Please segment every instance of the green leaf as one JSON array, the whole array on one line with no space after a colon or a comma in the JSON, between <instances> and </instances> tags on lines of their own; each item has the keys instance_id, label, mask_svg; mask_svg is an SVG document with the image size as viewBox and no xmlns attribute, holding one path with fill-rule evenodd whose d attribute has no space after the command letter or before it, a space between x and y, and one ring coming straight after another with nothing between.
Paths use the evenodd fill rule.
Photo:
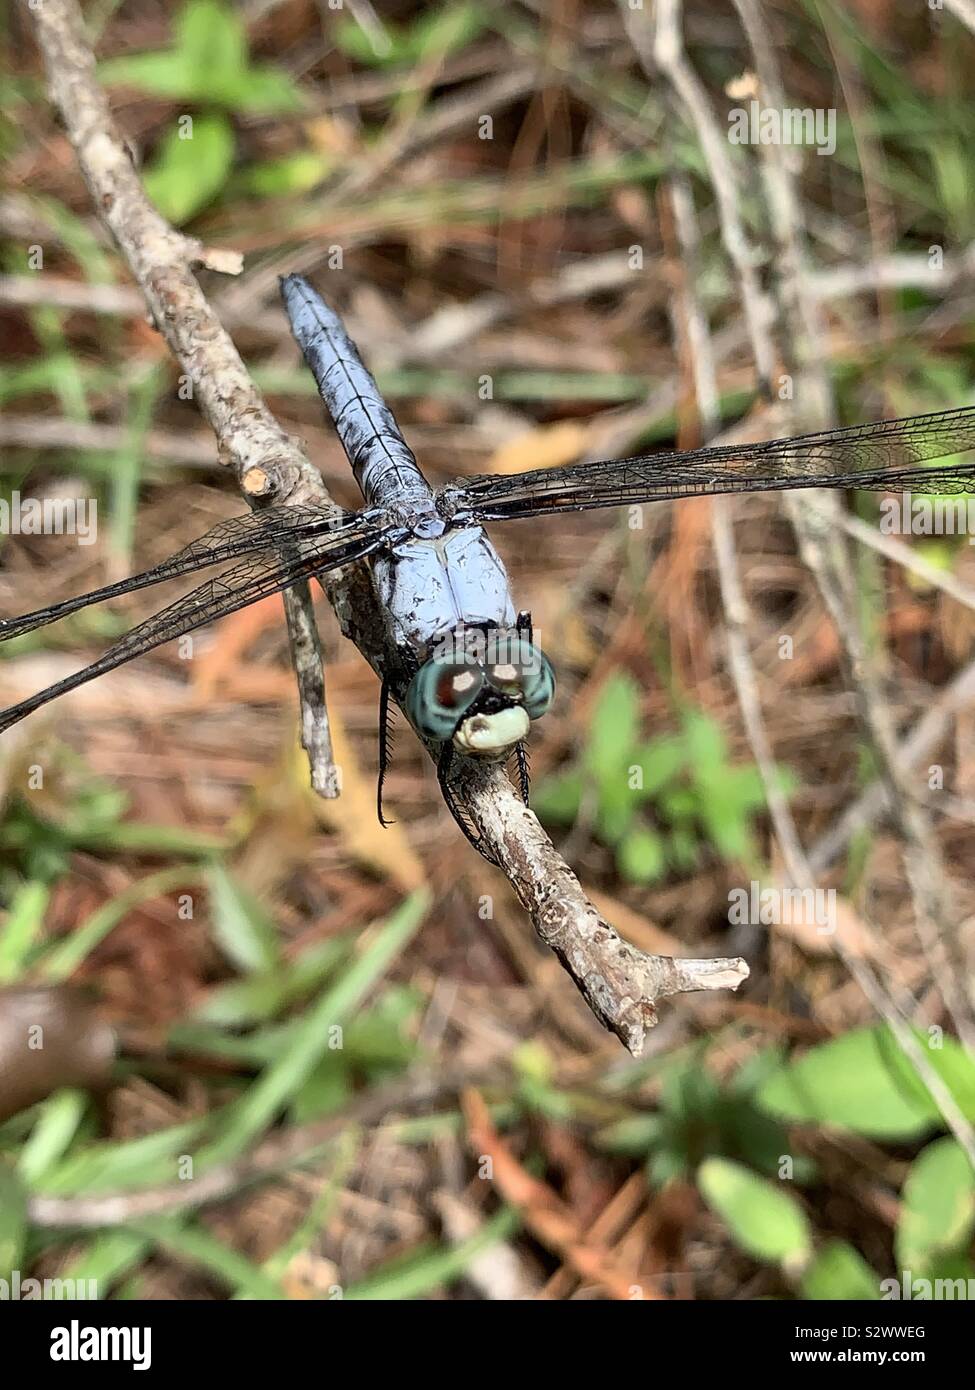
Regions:
<instances>
[{"instance_id":1,"label":"green leaf","mask_svg":"<svg viewBox=\"0 0 975 1390\"><path fill-rule=\"evenodd\" d=\"M753 1258L781 1265L789 1271L799 1271L811 1255L811 1236L808 1220L798 1201L782 1187L758 1177L747 1168L722 1158L709 1158L699 1166L698 1185L706 1201L724 1220L737 1244Z\"/></svg>"},{"instance_id":2,"label":"green leaf","mask_svg":"<svg viewBox=\"0 0 975 1390\"><path fill-rule=\"evenodd\" d=\"M433 52L447 54L469 45L491 21L483 7L470 2L421 12L409 25L384 23L381 32L373 26L364 27L351 17L340 22L329 32L338 48L348 56L365 65L386 67L417 66L425 56Z\"/></svg>"},{"instance_id":3,"label":"green leaf","mask_svg":"<svg viewBox=\"0 0 975 1390\"><path fill-rule=\"evenodd\" d=\"M234 154L234 136L229 121L220 114L193 118L190 138L181 138L180 128L172 128L164 138L152 166L145 171L143 178L145 189L160 213L175 225L181 225L209 203L223 187L232 166Z\"/></svg>"},{"instance_id":4,"label":"green leaf","mask_svg":"<svg viewBox=\"0 0 975 1390\"><path fill-rule=\"evenodd\" d=\"M627 833L632 825L638 809L632 794L628 788L621 773L614 779L605 781L600 789L600 799L595 823L595 827L598 838L607 845L617 845Z\"/></svg>"},{"instance_id":5,"label":"green leaf","mask_svg":"<svg viewBox=\"0 0 975 1390\"><path fill-rule=\"evenodd\" d=\"M306 109L307 103L303 95L286 73L268 65L255 65L236 77L221 84L218 94L209 98L233 110L265 115L297 113ZM321 157L315 156L321 165Z\"/></svg>"},{"instance_id":6,"label":"green leaf","mask_svg":"<svg viewBox=\"0 0 975 1390\"><path fill-rule=\"evenodd\" d=\"M210 106L260 113L287 113L302 110L306 105L302 94L285 72L266 64L251 64L248 57L246 30L242 19L230 7L215 0L187 0L175 23L175 45L165 50L119 57L99 64L98 75L104 84L130 86L154 95Z\"/></svg>"},{"instance_id":7,"label":"green leaf","mask_svg":"<svg viewBox=\"0 0 975 1390\"><path fill-rule=\"evenodd\" d=\"M636 796L650 800L685 767L687 756L685 742L682 736L673 735L658 738L646 744L636 752L633 762L640 767L642 775L642 785L636 789Z\"/></svg>"},{"instance_id":8,"label":"green leaf","mask_svg":"<svg viewBox=\"0 0 975 1390\"><path fill-rule=\"evenodd\" d=\"M109 1287L143 1260L151 1247L147 1238L130 1230L120 1228L97 1234L76 1260L61 1271L61 1278L79 1283L93 1281L99 1298L106 1297Z\"/></svg>"},{"instance_id":9,"label":"green leaf","mask_svg":"<svg viewBox=\"0 0 975 1390\"><path fill-rule=\"evenodd\" d=\"M205 101L207 97L207 76L188 67L183 54L178 50L170 49L109 59L98 64L98 76L103 85L129 87L159 97L190 102Z\"/></svg>"},{"instance_id":10,"label":"green leaf","mask_svg":"<svg viewBox=\"0 0 975 1390\"><path fill-rule=\"evenodd\" d=\"M824 1123L880 1138L914 1137L930 1128L933 1118L929 1106L920 1104L897 1083L880 1048L876 1029L858 1030L815 1047L773 1074L760 1089L757 1098L760 1107L786 1120Z\"/></svg>"},{"instance_id":11,"label":"green leaf","mask_svg":"<svg viewBox=\"0 0 975 1390\"><path fill-rule=\"evenodd\" d=\"M349 952L349 946L347 938L333 937L309 947L299 957L268 972L253 973L244 978L231 980L214 988L188 1015L189 1019L229 1028L236 1028L274 1018L285 1007L296 999L316 991Z\"/></svg>"},{"instance_id":12,"label":"green leaf","mask_svg":"<svg viewBox=\"0 0 975 1390\"><path fill-rule=\"evenodd\" d=\"M218 81L228 74L236 75L246 68L248 61L246 32L243 21L235 12L217 0L187 0L175 22L174 28L176 45L189 69L201 78Z\"/></svg>"},{"instance_id":13,"label":"green leaf","mask_svg":"<svg viewBox=\"0 0 975 1390\"><path fill-rule=\"evenodd\" d=\"M975 1059L956 1039L945 1035L939 1027L930 1034L914 1029L914 1035L921 1050L934 1070L946 1085L967 1119L975 1119ZM944 1129L944 1122L933 1100L911 1061L900 1047L891 1033L885 1029L880 1032L880 1043L893 1073L907 1092L916 1097L919 1103L932 1107L938 1115L938 1125Z\"/></svg>"},{"instance_id":14,"label":"green leaf","mask_svg":"<svg viewBox=\"0 0 975 1390\"><path fill-rule=\"evenodd\" d=\"M33 1187L62 1159L76 1135L83 1119L87 1101L84 1093L71 1089L61 1089L44 1101L39 1108L39 1117L29 1138L21 1150L17 1162L17 1168L22 1179Z\"/></svg>"},{"instance_id":15,"label":"green leaf","mask_svg":"<svg viewBox=\"0 0 975 1390\"><path fill-rule=\"evenodd\" d=\"M584 785L582 775L576 770L546 779L533 790L532 801L533 808L541 820L563 825L573 823L578 815Z\"/></svg>"},{"instance_id":16,"label":"green leaf","mask_svg":"<svg viewBox=\"0 0 975 1390\"><path fill-rule=\"evenodd\" d=\"M690 830L685 828L678 828L673 830L667 838L667 853L668 859L673 866L679 870L688 871L694 868L700 856L699 844Z\"/></svg>"},{"instance_id":17,"label":"green leaf","mask_svg":"<svg viewBox=\"0 0 975 1390\"><path fill-rule=\"evenodd\" d=\"M720 780L711 786L707 795L701 797L699 810L702 823L708 838L726 863L754 857L754 847L751 818L748 808L743 805L733 784L727 780Z\"/></svg>"},{"instance_id":18,"label":"green leaf","mask_svg":"<svg viewBox=\"0 0 975 1390\"><path fill-rule=\"evenodd\" d=\"M5 1161L0 1161L0 1278L9 1280L12 1270L21 1267L27 1228L27 1191L17 1173Z\"/></svg>"},{"instance_id":19,"label":"green leaf","mask_svg":"<svg viewBox=\"0 0 975 1390\"><path fill-rule=\"evenodd\" d=\"M828 1242L819 1250L803 1276L802 1293L806 1300L876 1301L880 1299L880 1280L875 1272L855 1249L845 1241L836 1239Z\"/></svg>"},{"instance_id":20,"label":"green leaf","mask_svg":"<svg viewBox=\"0 0 975 1390\"><path fill-rule=\"evenodd\" d=\"M666 859L663 841L657 833L645 827L631 830L618 845L616 856L620 871L629 881L637 883L649 883L661 878L666 866Z\"/></svg>"},{"instance_id":21,"label":"green leaf","mask_svg":"<svg viewBox=\"0 0 975 1390\"><path fill-rule=\"evenodd\" d=\"M171 1181L178 1156L187 1152L199 1138L205 1124L204 1118L200 1117L132 1140L118 1140L73 1147L56 1168L49 1168L33 1180L34 1189L55 1195L67 1195L124 1188L133 1189L150 1183Z\"/></svg>"},{"instance_id":22,"label":"green leaf","mask_svg":"<svg viewBox=\"0 0 975 1390\"><path fill-rule=\"evenodd\" d=\"M310 1120L332 1113L348 1101L352 1089L348 1066L341 1053L331 1052L322 1058L298 1091L290 1110L291 1117L296 1124L303 1124Z\"/></svg>"},{"instance_id":23,"label":"green leaf","mask_svg":"<svg viewBox=\"0 0 975 1390\"><path fill-rule=\"evenodd\" d=\"M688 711L684 718L684 730L685 744L688 760L693 769L709 774L725 765L727 760L727 743L721 727L708 716L698 711Z\"/></svg>"},{"instance_id":24,"label":"green leaf","mask_svg":"<svg viewBox=\"0 0 975 1390\"><path fill-rule=\"evenodd\" d=\"M586 765L601 786L607 777L625 779L626 763L636 744L639 728L639 690L634 680L628 675L616 674L607 681L601 693L593 715L585 759Z\"/></svg>"},{"instance_id":25,"label":"green leaf","mask_svg":"<svg viewBox=\"0 0 975 1390\"><path fill-rule=\"evenodd\" d=\"M648 1155L659 1143L666 1127L666 1122L660 1115L653 1113L632 1115L608 1125L597 1133L596 1138L599 1147L609 1152L641 1157Z\"/></svg>"},{"instance_id":26,"label":"green leaf","mask_svg":"<svg viewBox=\"0 0 975 1390\"><path fill-rule=\"evenodd\" d=\"M18 885L9 902L9 907L0 931L0 984L17 979L26 964L30 953L41 932L49 896L49 888L35 879Z\"/></svg>"},{"instance_id":27,"label":"green leaf","mask_svg":"<svg viewBox=\"0 0 975 1390\"><path fill-rule=\"evenodd\" d=\"M828 1124L878 1139L908 1139L923 1135L941 1123L939 1111L886 1027L860 1029L811 1049L797 1060L772 1075L759 1091L759 1105L787 1120ZM941 1050L927 1049L931 1062L947 1082L968 1116L975 1114L975 1066L957 1043L947 1037Z\"/></svg>"},{"instance_id":28,"label":"green leaf","mask_svg":"<svg viewBox=\"0 0 975 1390\"><path fill-rule=\"evenodd\" d=\"M259 197L278 197L307 191L324 181L334 170L336 163L335 157L312 151L299 151L290 155L253 165L244 170L233 181L234 189Z\"/></svg>"},{"instance_id":29,"label":"green leaf","mask_svg":"<svg viewBox=\"0 0 975 1390\"><path fill-rule=\"evenodd\" d=\"M975 1177L966 1154L954 1138L945 1137L928 1145L915 1160L904 1183L900 1215L895 1241L895 1250L899 1266L920 1273L933 1259L967 1247L975 1224Z\"/></svg>"},{"instance_id":30,"label":"green leaf","mask_svg":"<svg viewBox=\"0 0 975 1390\"><path fill-rule=\"evenodd\" d=\"M696 817L699 807L698 798L692 790L683 786L676 786L665 791L659 799L659 808L664 817L672 824L689 821Z\"/></svg>"},{"instance_id":31,"label":"green leaf","mask_svg":"<svg viewBox=\"0 0 975 1390\"><path fill-rule=\"evenodd\" d=\"M273 971L280 961L280 948L275 925L256 899L232 878L222 863L216 862L210 867L208 875L213 933L224 954L244 973Z\"/></svg>"}]
</instances>

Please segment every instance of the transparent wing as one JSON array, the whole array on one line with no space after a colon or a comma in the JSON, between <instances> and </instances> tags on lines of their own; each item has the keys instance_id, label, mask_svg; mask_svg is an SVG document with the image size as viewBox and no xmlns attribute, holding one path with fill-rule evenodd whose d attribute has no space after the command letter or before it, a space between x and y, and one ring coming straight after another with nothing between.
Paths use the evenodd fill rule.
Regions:
<instances>
[{"instance_id":1,"label":"transparent wing","mask_svg":"<svg viewBox=\"0 0 975 1390\"><path fill-rule=\"evenodd\" d=\"M304 507L278 506L232 518L219 524L172 556L149 570L121 581L18 617L0 620L0 642L56 621L96 602L123 596L149 586L254 552L270 549L288 540L359 534L364 521L374 519L371 513Z\"/></svg>"},{"instance_id":2,"label":"transparent wing","mask_svg":"<svg viewBox=\"0 0 975 1390\"><path fill-rule=\"evenodd\" d=\"M160 645L288 587L303 578L333 570L375 551L399 533L399 527L378 527L361 513L358 523L332 534L296 537L290 532L280 551L255 554L197 588L132 629L95 662L23 701L0 712L0 733L55 698L126 663Z\"/></svg>"},{"instance_id":3,"label":"transparent wing","mask_svg":"<svg viewBox=\"0 0 975 1390\"><path fill-rule=\"evenodd\" d=\"M703 495L816 487L883 489L916 487L939 494L975 490L975 463L951 463L938 468L918 465L975 448L975 408L957 410L754 444L724 446L638 456L507 475L475 477L445 489L453 515L481 522Z\"/></svg>"}]
</instances>

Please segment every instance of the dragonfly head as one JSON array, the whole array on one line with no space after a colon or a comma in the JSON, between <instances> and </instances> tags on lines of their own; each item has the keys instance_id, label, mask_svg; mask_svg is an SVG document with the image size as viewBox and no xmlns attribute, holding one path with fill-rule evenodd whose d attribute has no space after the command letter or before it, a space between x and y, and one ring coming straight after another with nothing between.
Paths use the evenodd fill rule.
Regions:
<instances>
[{"instance_id":1,"label":"dragonfly head","mask_svg":"<svg viewBox=\"0 0 975 1390\"><path fill-rule=\"evenodd\" d=\"M459 755L496 761L504 760L528 734L531 721L540 717L551 705L555 685L553 669L542 651L517 632L494 636L478 633L479 641L472 642L468 632L463 643L433 656L416 673L406 693L405 708L411 721L422 735L441 743L450 739Z\"/></svg>"}]
</instances>

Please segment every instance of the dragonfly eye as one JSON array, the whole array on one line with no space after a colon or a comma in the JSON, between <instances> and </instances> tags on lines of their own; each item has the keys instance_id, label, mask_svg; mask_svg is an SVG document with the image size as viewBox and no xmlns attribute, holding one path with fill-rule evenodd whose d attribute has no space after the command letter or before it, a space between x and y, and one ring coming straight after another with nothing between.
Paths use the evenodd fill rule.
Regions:
<instances>
[{"instance_id":1,"label":"dragonfly eye","mask_svg":"<svg viewBox=\"0 0 975 1390\"><path fill-rule=\"evenodd\" d=\"M555 678L552 666L540 649L522 637L512 642L502 659L490 663L486 668L487 679L493 688L522 704L531 719L537 719L547 712L554 698Z\"/></svg>"},{"instance_id":2,"label":"dragonfly eye","mask_svg":"<svg viewBox=\"0 0 975 1390\"><path fill-rule=\"evenodd\" d=\"M411 681L405 697L406 712L417 729L429 738L443 742L451 737L464 714L477 698L484 686L484 674L478 666L467 662L434 658L423 665Z\"/></svg>"}]
</instances>

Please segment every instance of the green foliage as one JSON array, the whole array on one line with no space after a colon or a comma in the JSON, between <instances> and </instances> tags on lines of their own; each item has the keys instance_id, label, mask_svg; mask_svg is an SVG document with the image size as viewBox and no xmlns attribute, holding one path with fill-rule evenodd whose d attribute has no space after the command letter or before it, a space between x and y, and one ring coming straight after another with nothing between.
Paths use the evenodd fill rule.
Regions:
<instances>
[{"instance_id":1,"label":"green foliage","mask_svg":"<svg viewBox=\"0 0 975 1390\"><path fill-rule=\"evenodd\" d=\"M608 681L595 708L580 766L540 784L533 801L540 817L551 822L569 824L590 807L599 839L614 849L620 872L632 882L654 882L670 871L687 872L694 868L707 844L725 861L755 862L754 818L765 805L764 789L756 766L729 762L727 744L721 728L702 711L684 711L681 731L642 742L639 713L639 687L630 676L619 674ZM779 773L781 786L788 784Z\"/></svg>"},{"instance_id":2,"label":"green foliage","mask_svg":"<svg viewBox=\"0 0 975 1390\"><path fill-rule=\"evenodd\" d=\"M363 26L353 17L344 18L333 30L337 46L350 57L364 65L384 67L415 67L434 55L446 55L461 49L479 36L489 25L489 16L483 8L473 3L460 3L446 8L436 7L421 11L416 19L399 25L384 22L382 30L378 31Z\"/></svg>"},{"instance_id":3,"label":"green foliage","mask_svg":"<svg viewBox=\"0 0 975 1390\"><path fill-rule=\"evenodd\" d=\"M243 971L273 971L280 961L280 943L274 923L259 902L230 875L222 863L217 862L212 865L208 876L211 911L214 934L225 955Z\"/></svg>"},{"instance_id":4,"label":"green foliage","mask_svg":"<svg viewBox=\"0 0 975 1390\"><path fill-rule=\"evenodd\" d=\"M171 128L162 140L151 165L145 170L143 181L147 193L161 214L175 225L182 225L211 201L223 188L232 167L234 158L234 135L229 120L220 113L195 117L191 123Z\"/></svg>"},{"instance_id":5,"label":"green foliage","mask_svg":"<svg viewBox=\"0 0 975 1390\"><path fill-rule=\"evenodd\" d=\"M254 164L234 175L229 182L229 193L240 193L257 198L273 199L306 192L324 181L335 170L337 160L333 155L313 150L299 150L281 157Z\"/></svg>"},{"instance_id":6,"label":"green foliage","mask_svg":"<svg viewBox=\"0 0 975 1390\"><path fill-rule=\"evenodd\" d=\"M939 1109L885 1025L857 1030L813 1048L769 1077L758 1096L761 1107L782 1119L822 1123L877 1139L913 1139L942 1125ZM940 1046L929 1046L926 1036L918 1034L918 1041L936 1072L947 1085L964 1114L975 1119L975 1062L953 1038L939 1038Z\"/></svg>"},{"instance_id":7,"label":"green foliage","mask_svg":"<svg viewBox=\"0 0 975 1390\"><path fill-rule=\"evenodd\" d=\"M803 1296L811 1300L874 1301L880 1299L879 1277L855 1249L845 1241L835 1239L826 1242L817 1253L804 1272L801 1285Z\"/></svg>"},{"instance_id":8,"label":"green foliage","mask_svg":"<svg viewBox=\"0 0 975 1390\"><path fill-rule=\"evenodd\" d=\"M17 1172L5 1160L0 1160L0 1278L9 1279L13 1269L21 1267L26 1236L27 1216L27 1192Z\"/></svg>"},{"instance_id":9,"label":"green foliage","mask_svg":"<svg viewBox=\"0 0 975 1390\"><path fill-rule=\"evenodd\" d=\"M125 794L104 780L86 775L78 768L72 754L59 754L58 769L70 787L70 800L62 807L57 821L35 808L30 798L17 798L12 801L0 826L0 852L16 860L19 869L29 880L48 884L68 871L72 853L92 835L99 836L117 826L129 802ZM14 890L7 874L6 896Z\"/></svg>"},{"instance_id":10,"label":"green foliage","mask_svg":"<svg viewBox=\"0 0 975 1390\"><path fill-rule=\"evenodd\" d=\"M168 49L111 59L98 64L99 78L108 85L125 85L163 98L255 114L285 114L304 110L304 98L287 74L268 64L252 63L248 57L246 29L242 17L220 0L187 0L174 21L174 44Z\"/></svg>"},{"instance_id":11,"label":"green foliage","mask_svg":"<svg viewBox=\"0 0 975 1390\"><path fill-rule=\"evenodd\" d=\"M220 0L187 0L174 22L174 44L168 49L109 60L98 67L105 83L135 87L150 94L203 107L205 112L191 117L181 113L179 123L166 132L143 176L145 189L161 213L174 225L182 225L212 201L225 187L234 165L235 141L229 113L285 114L305 109L302 94L286 74L269 65L251 63L247 50L247 36L243 18Z\"/></svg>"},{"instance_id":12,"label":"green foliage","mask_svg":"<svg viewBox=\"0 0 975 1390\"><path fill-rule=\"evenodd\" d=\"M743 1068L733 1082L721 1085L707 1068L703 1050L695 1049L668 1064L664 1071L659 1108L654 1113L631 1116L604 1129L599 1136L602 1146L616 1152L645 1156L650 1180L658 1186L675 1179L690 1179L701 1162L713 1155L742 1161L768 1175L777 1175L783 1156L790 1155L786 1131L779 1122L756 1107L753 1092L767 1069L778 1065L778 1051L759 1055L748 1068ZM811 1164L799 1157L791 1159L796 1181L808 1181L814 1176Z\"/></svg>"},{"instance_id":13,"label":"green foliage","mask_svg":"<svg viewBox=\"0 0 975 1390\"><path fill-rule=\"evenodd\" d=\"M898 1265L917 1274L925 1274L935 1261L947 1256L962 1254L969 1244L975 1224L975 1176L967 1156L954 1138L944 1137L926 1146L914 1162L904 1184L895 1244Z\"/></svg>"},{"instance_id":14,"label":"green foliage","mask_svg":"<svg viewBox=\"0 0 975 1390\"><path fill-rule=\"evenodd\" d=\"M698 1185L709 1206L723 1218L736 1242L744 1251L760 1261L779 1264L788 1272L798 1272L805 1266L812 1254L810 1225L801 1204L782 1184L775 1184L757 1176L746 1168L728 1160L714 1157L705 1161L698 1170Z\"/></svg>"}]
</instances>

